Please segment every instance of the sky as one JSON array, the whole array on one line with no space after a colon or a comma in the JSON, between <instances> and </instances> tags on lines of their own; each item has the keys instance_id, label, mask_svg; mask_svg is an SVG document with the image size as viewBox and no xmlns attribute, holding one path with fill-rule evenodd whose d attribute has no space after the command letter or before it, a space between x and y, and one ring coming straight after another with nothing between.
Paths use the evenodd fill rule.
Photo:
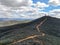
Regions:
<instances>
[{"instance_id":1,"label":"sky","mask_svg":"<svg viewBox=\"0 0 60 45\"><path fill-rule=\"evenodd\" d=\"M45 15L45 14L53 17L60 18L60 0L0 0L0 18L14 18L27 19L34 19L39 18Z\"/></svg>"}]
</instances>

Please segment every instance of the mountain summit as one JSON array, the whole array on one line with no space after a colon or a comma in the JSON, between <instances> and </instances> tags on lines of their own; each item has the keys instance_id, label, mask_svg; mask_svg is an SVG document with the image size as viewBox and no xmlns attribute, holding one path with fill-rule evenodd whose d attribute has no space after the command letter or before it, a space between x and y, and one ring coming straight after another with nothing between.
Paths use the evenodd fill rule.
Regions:
<instances>
[{"instance_id":1,"label":"mountain summit","mask_svg":"<svg viewBox=\"0 0 60 45\"><path fill-rule=\"evenodd\" d=\"M45 33L56 36L60 37L60 19L59 19L52 17L48 16L44 16L44 17L39 18L28 23L18 24L10 26L2 27L0 27L0 32L8 31L13 30L20 29L24 29L24 27L27 31L29 26L30 29L31 27L33 31L35 29L36 31L36 27L34 27L40 24L38 23L40 23L44 20L46 19L46 21L40 26L39 27L39 29ZM33 30L33 28L34 28L34 29Z\"/></svg>"},{"instance_id":2,"label":"mountain summit","mask_svg":"<svg viewBox=\"0 0 60 45\"><path fill-rule=\"evenodd\" d=\"M15 24L15 25L11 25L11 26L0 27L0 40L5 42L4 43L10 41L13 42L14 40L20 40L20 39L23 39L24 40L24 38L26 38L26 39L31 38L27 36L31 36L31 35L39 35L41 32L49 36L51 36L50 38L53 39L53 37L55 38L56 41L56 36L58 39L59 40L59 37L60 37L60 19L54 18L55 17L45 16L37 19L30 22L29 23ZM18 43L16 45L18 45ZM28 37L28 38L25 37ZM54 45L55 45L55 42ZM41 38L41 37L40 37ZM45 39L45 38L44 39ZM19 41L18 41L19 42Z\"/></svg>"}]
</instances>

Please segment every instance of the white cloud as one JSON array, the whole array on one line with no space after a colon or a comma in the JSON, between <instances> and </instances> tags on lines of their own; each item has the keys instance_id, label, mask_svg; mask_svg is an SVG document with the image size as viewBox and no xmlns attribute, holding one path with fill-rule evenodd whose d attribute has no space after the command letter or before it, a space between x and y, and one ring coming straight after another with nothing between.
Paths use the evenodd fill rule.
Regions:
<instances>
[{"instance_id":1,"label":"white cloud","mask_svg":"<svg viewBox=\"0 0 60 45\"><path fill-rule=\"evenodd\" d=\"M49 4L51 5L58 6L60 5L60 0L49 0Z\"/></svg>"},{"instance_id":2,"label":"white cloud","mask_svg":"<svg viewBox=\"0 0 60 45\"><path fill-rule=\"evenodd\" d=\"M38 18L45 15L42 15L46 13L44 12L39 12L42 10L46 7L50 6L44 3L39 2L35 3L34 4L32 0L0 0L0 4L1 2L0 7L0 18L35 18L33 19ZM33 4L34 7L32 7Z\"/></svg>"},{"instance_id":3,"label":"white cloud","mask_svg":"<svg viewBox=\"0 0 60 45\"><path fill-rule=\"evenodd\" d=\"M24 0L15 0L20 3L21 2Z\"/></svg>"},{"instance_id":4,"label":"white cloud","mask_svg":"<svg viewBox=\"0 0 60 45\"><path fill-rule=\"evenodd\" d=\"M60 18L60 9L54 9L50 11L49 14L49 15L53 17Z\"/></svg>"},{"instance_id":5,"label":"white cloud","mask_svg":"<svg viewBox=\"0 0 60 45\"><path fill-rule=\"evenodd\" d=\"M0 0L0 2L1 4L6 6L9 7L16 7L27 6L32 4L32 0Z\"/></svg>"},{"instance_id":6,"label":"white cloud","mask_svg":"<svg viewBox=\"0 0 60 45\"><path fill-rule=\"evenodd\" d=\"M4 0L0 0L1 4L0 4L0 15L1 15L0 18L34 18L35 19L35 18L38 18L45 15L44 14L48 14L46 12L39 12L44 9L45 7L48 7L49 5L45 4L45 3L38 2L34 4L32 0L6 0L5 2ZM60 9L54 9L54 10L52 10L49 13L50 16L52 16L52 17L57 17L57 18L60 18ZM48 2L56 6L60 5L60 1L59 0L51 0ZM34 7L31 7L33 5ZM13 1L11 2L11 1ZM12 3L12 2L14 2Z\"/></svg>"},{"instance_id":7,"label":"white cloud","mask_svg":"<svg viewBox=\"0 0 60 45\"><path fill-rule=\"evenodd\" d=\"M44 8L44 7L48 7L50 5L40 2L38 2L34 5L37 7Z\"/></svg>"}]
</instances>

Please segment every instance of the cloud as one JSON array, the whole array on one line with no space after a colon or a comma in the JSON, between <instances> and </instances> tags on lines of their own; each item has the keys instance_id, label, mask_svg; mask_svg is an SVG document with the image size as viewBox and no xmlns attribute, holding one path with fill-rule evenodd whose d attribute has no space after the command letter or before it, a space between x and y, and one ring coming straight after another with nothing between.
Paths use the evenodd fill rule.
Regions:
<instances>
[{"instance_id":1,"label":"cloud","mask_svg":"<svg viewBox=\"0 0 60 45\"><path fill-rule=\"evenodd\" d=\"M40 9L39 8L27 7L20 7L19 9L15 10L10 9L8 10L5 9L0 11L0 18L24 18L31 19L29 18L34 19L35 19L40 17L44 15L41 15L45 13L44 12L40 12Z\"/></svg>"},{"instance_id":2,"label":"cloud","mask_svg":"<svg viewBox=\"0 0 60 45\"><path fill-rule=\"evenodd\" d=\"M60 18L60 9L54 9L50 11L49 14L49 15L53 17Z\"/></svg>"},{"instance_id":3,"label":"cloud","mask_svg":"<svg viewBox=\"0 0 60 45\"><path fill-rule=\"evenodd\" d=\"M40 2L38 2L34 5L37 7L41 8L48 7L50 5Z\"/></svg>"},{"instance_id":4,"label":"cloud","mask_svg":"<svg viewBox=\"0 0 60 45\"><path fill-rule=\"evenodd\" d=\"M49 0L48 4L49 3L51 5L55 6L59 6L60 4L60 0Z\"/></svg>"},{"instance_id":5,"label":"cloud","mask_svg":"<svg viewBox=\"0 0 60 45\"><path fill-rule=\"evenodd\" d=\"M27 2L25 0L17 2L19 1L17 0L0 0L0 3L3 5L10 7L15 7L26 6L27 4Z\"/></svg>"},{"instance_id":6,"label":"cloud","mask_svg":"<svg viewBox=\"0 0 60 45\"><path fill-rule=\"evenodd\" d=\"M31 18L35 19L40 17L43 16L44 16L45 12L40 12L46 8L44 7L46 7L50 6L46 4L41 2L33 3L33 1L31 0L0 0L0 4L1 2L0 7L0 18L27 18L27 19Z\"/></svg>"},{"instance_id":7,"label":"cloud","mask_svg":"<svg viewBox=\"0 0 60 45\"><path fill-rule=\"evenodd\" d=\"M0 0L0 3L5 6L10 7L18 7L31 5L33 1L31 0Z\"/></svg>"},{"instance_id":8,"label":"cloud","mask_svg":"<svg viewBox=\"0 0 60 45\"><path fill-rule=\"evenodd\" d=\"M46 9L45 8L45 7L49 7L49 5L41 2L33 3L33 1L31 0L0 0L0 4L1 2L0 7L0 18L24 18L31 19L29 18L33 19L31 18L35 19L43 16L46 14L48 14L48 12L43 12L42 10ZM49 14L50 16L60 18L60 9L54 9L50 11ZM58 0L49 0L49 4L56 6L60 5L60 1ZM33 6L33 7L32 8L32 6Z\"/></svg>"}]
</instances>

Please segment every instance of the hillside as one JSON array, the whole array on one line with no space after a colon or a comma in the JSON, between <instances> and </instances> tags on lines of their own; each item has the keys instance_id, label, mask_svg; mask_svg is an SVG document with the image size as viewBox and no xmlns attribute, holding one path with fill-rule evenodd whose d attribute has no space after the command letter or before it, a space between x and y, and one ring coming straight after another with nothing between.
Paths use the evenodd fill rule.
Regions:
<instances>
[{"instance_id":1,"label":"hillside","mask_svg":"<svg viewBox=\"0 0 60 45\"><path fill-rule=\"evenodd\" d=\"M60 45L59 41L60 42L60 19L54 18L49 16L44 16L44 17L34 20L28 23L23 23L23 24L15 24L15 25L11 25L11 26L0 27L0 43L1 43L1 45L7 45L11 43L13 43L16 42L16 44L13 44L13 45L40 45L41 44L41 45ZM40 36L40 33L44 33L45 34L45 36ZM39 26L38 28L39 28L39 29L41 32L38 32L38 29L36 27ZM31 39L30 37L35 37L36 37ZM37 36L35 37L35 35L39 35L39 36ZM30 39L28 39L29 37ZM36 42L37 39L37 42ZM22 42L19 42L22 41ZM26 37L28 37L26 38ZM25 39L27 39L25 40ZM19 40L21 40L19 41ZM46 19L46 20L45 19ZM45 21L44 20L45 20ZM41 25L40 25L41 24ZM35 40L35 41L34 40ZM43 43L42 42L43 42ZM12 45L12 44L11 45Z\"/></svg>"},{"instance_id":2,"label":"hillside","mask_svg":"<svg viewBox=\"0 0 60 45\"><path fill-rule=\"evenodd\" d=\"M21 23L27 23L31 21L32 20L9 20L7 21L0 21L0 27L7 26L9 26Z\"/></svg>"}]
</instances>

